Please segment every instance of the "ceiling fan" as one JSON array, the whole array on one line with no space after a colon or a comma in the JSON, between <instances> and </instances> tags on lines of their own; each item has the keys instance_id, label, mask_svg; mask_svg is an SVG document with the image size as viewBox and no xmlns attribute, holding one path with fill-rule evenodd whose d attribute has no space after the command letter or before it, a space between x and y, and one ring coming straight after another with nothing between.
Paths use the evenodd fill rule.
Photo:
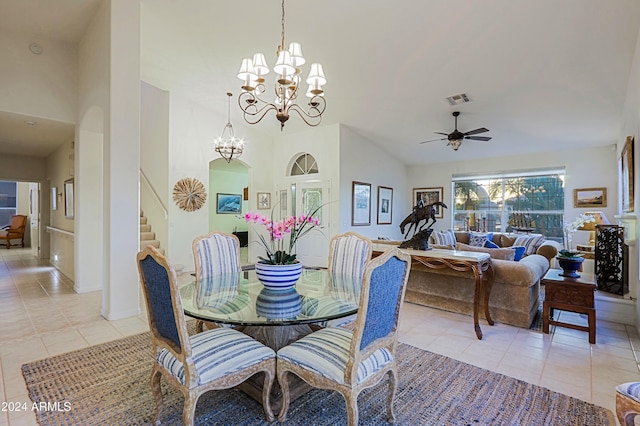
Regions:
<instances>
[{"instance_id":1,"label":"ceiling fan","mask_svg":"<svg viewBox=\"0 0 640 426\"><path fill-rule=\"evenodd\" d=\"M444 135L447 137L421 142L419 143L421 144L444 140L448 140L448 146L451 146L454 151L458 150L461 144L463 139L475 140L482 141L487 141L491 140L491 137L483 136L472 136L481 133L487 132L490 130L484 127L473 130L466 132L462 132L458 131L457 126L457 118L460 114L460 112L456 111L452 113L455 120L455 130L450 133L436 132L434 133Z\"/></svg>"}]
</instances>

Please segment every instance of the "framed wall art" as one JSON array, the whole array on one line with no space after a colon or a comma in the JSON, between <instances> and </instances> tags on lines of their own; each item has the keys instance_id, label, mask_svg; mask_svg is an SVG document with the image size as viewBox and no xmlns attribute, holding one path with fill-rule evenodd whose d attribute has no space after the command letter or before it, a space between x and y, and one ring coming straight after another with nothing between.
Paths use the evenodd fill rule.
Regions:
<instances>
[{"instance_id":1,"label":"framed wall art","mask_svg":"<svg viewBox=\"0 0 640 426\"><path fill-rule=\"evenodd\" d=\"M432 204L436 202L443 202L443 187L434 187L432 188L413 188L413 197L411 209L420 204L420 202L425 206ZM435 207L435 214L436 218L444 218L444 209L439 205Z\"/></svg>"},{"instance_id":2,"label":"framed wall art","mask_svg":"<svg viewBox=\"0 0 640 426\"><path fill-rule=\"evenodd\" d=\"M271 194L266 192L258 192L257 195L257 201L258 209L270 209L271 207Z\"/></svg>"},{"instance_id":3,"label":"framed wall art","mask_svg":"<svg viewBox=\"0 0 640 426\"><path fill-rule=\"evenodd\" d=\"M352 226L356 226L371 225L371 184L353 181L352 186Z\"/></svg>"},{"instance_id":4,"label":"framed wall art","mask_svg":"<svg viewBox=\"0 0 640 426\"><path fill-rule=\"evenodd\" d=\"M601 187L603 188L588 188L574 189L574 208L593 207L607 207L607 188Z\"/></svg>"},{"instance_id":5,"label":"framed wall art","mask_svg":"<svg viewBox=\"0 0 640 426\"><path fill-rule=\"evenodd\" d=\"M377 224L392 224L392 213L393 193L393 189L389 187L378 186L377 201L378 205L377 210Z\"/></svg>"},{"instance_id":6,"label":"framed wall art","mask_svg":"<svg viewBox=\"0 0 640 426\"><path fill-rule=\"evenodd\" d=\"M237 194L232 194L216 193L216 214L236 214L241 212L242 195Z\"/></svg>"},{"instance_id":7,"label":"framed wall art","mask_svg":"<svg viewBox=\"0 0 640 426\"><path fill-rule=\"evenodd\" d=\"M628 136L626 139L625 146L622 151L619 163L620 164L621 202L622 212L634 212L634 140L633 136Z\"/></svg>"}]
</instances>

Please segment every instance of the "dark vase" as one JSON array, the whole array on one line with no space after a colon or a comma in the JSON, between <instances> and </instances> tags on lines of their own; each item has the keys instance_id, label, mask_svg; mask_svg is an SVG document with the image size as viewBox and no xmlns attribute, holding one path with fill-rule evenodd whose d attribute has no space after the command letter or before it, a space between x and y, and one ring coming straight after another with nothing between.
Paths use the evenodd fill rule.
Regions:
<instances>
[{"instance_id":1,"label":"dark vase","mask_svg":"<svg viewBox=\"0 0 640 426\"><path fill-rule=\"evenodd\" d=\"M578 278L581 276L577 272L581 267L584 258L580 257L557 257L558 262L560 266L563 270L561 276L574 278Z\"/></svg>"}]
</instances>

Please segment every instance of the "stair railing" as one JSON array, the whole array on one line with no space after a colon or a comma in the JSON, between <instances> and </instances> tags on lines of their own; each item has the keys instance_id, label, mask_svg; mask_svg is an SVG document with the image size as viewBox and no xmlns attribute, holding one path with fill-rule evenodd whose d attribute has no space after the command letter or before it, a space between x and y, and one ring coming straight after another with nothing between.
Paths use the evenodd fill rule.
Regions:
<instances>
[{"instance_id":1,"label":"stair railing","mask_svg":"<svg viewBox=\"0 0 640 426\"><path fill-rule=\"evenodd\" d=\"M142 178L142 180L146 185L151 192L155 201L160 207L164 215L164 218L167 219L168 217L168 211L166 207L159 196L157 192L141 168L140 170L140 175Z\"/></svg>"}]
</instances>

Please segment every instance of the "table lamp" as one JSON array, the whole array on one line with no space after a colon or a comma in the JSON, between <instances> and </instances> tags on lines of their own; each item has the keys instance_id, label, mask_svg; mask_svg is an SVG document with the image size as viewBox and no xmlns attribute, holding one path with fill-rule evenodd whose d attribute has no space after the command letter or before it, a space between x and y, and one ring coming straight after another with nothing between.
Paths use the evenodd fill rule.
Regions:
<instances>
[{"instance_id":1,"label":"table lamp","mask_svg":"<svg viewBox=\"0 0 640 426\"><path fill-rule=\"evenodd\" d=\"M606 224L610 224L610 222L604 213L600 211L594 211L592 212L585 212L585 215L591 216L595 218L595 221L588 222L583 224L578 230L583 230L590 231L589 240L589 251L591 251L591 248L595 246L595 230L597 225Z\"/></svg>"}]
</instances>

